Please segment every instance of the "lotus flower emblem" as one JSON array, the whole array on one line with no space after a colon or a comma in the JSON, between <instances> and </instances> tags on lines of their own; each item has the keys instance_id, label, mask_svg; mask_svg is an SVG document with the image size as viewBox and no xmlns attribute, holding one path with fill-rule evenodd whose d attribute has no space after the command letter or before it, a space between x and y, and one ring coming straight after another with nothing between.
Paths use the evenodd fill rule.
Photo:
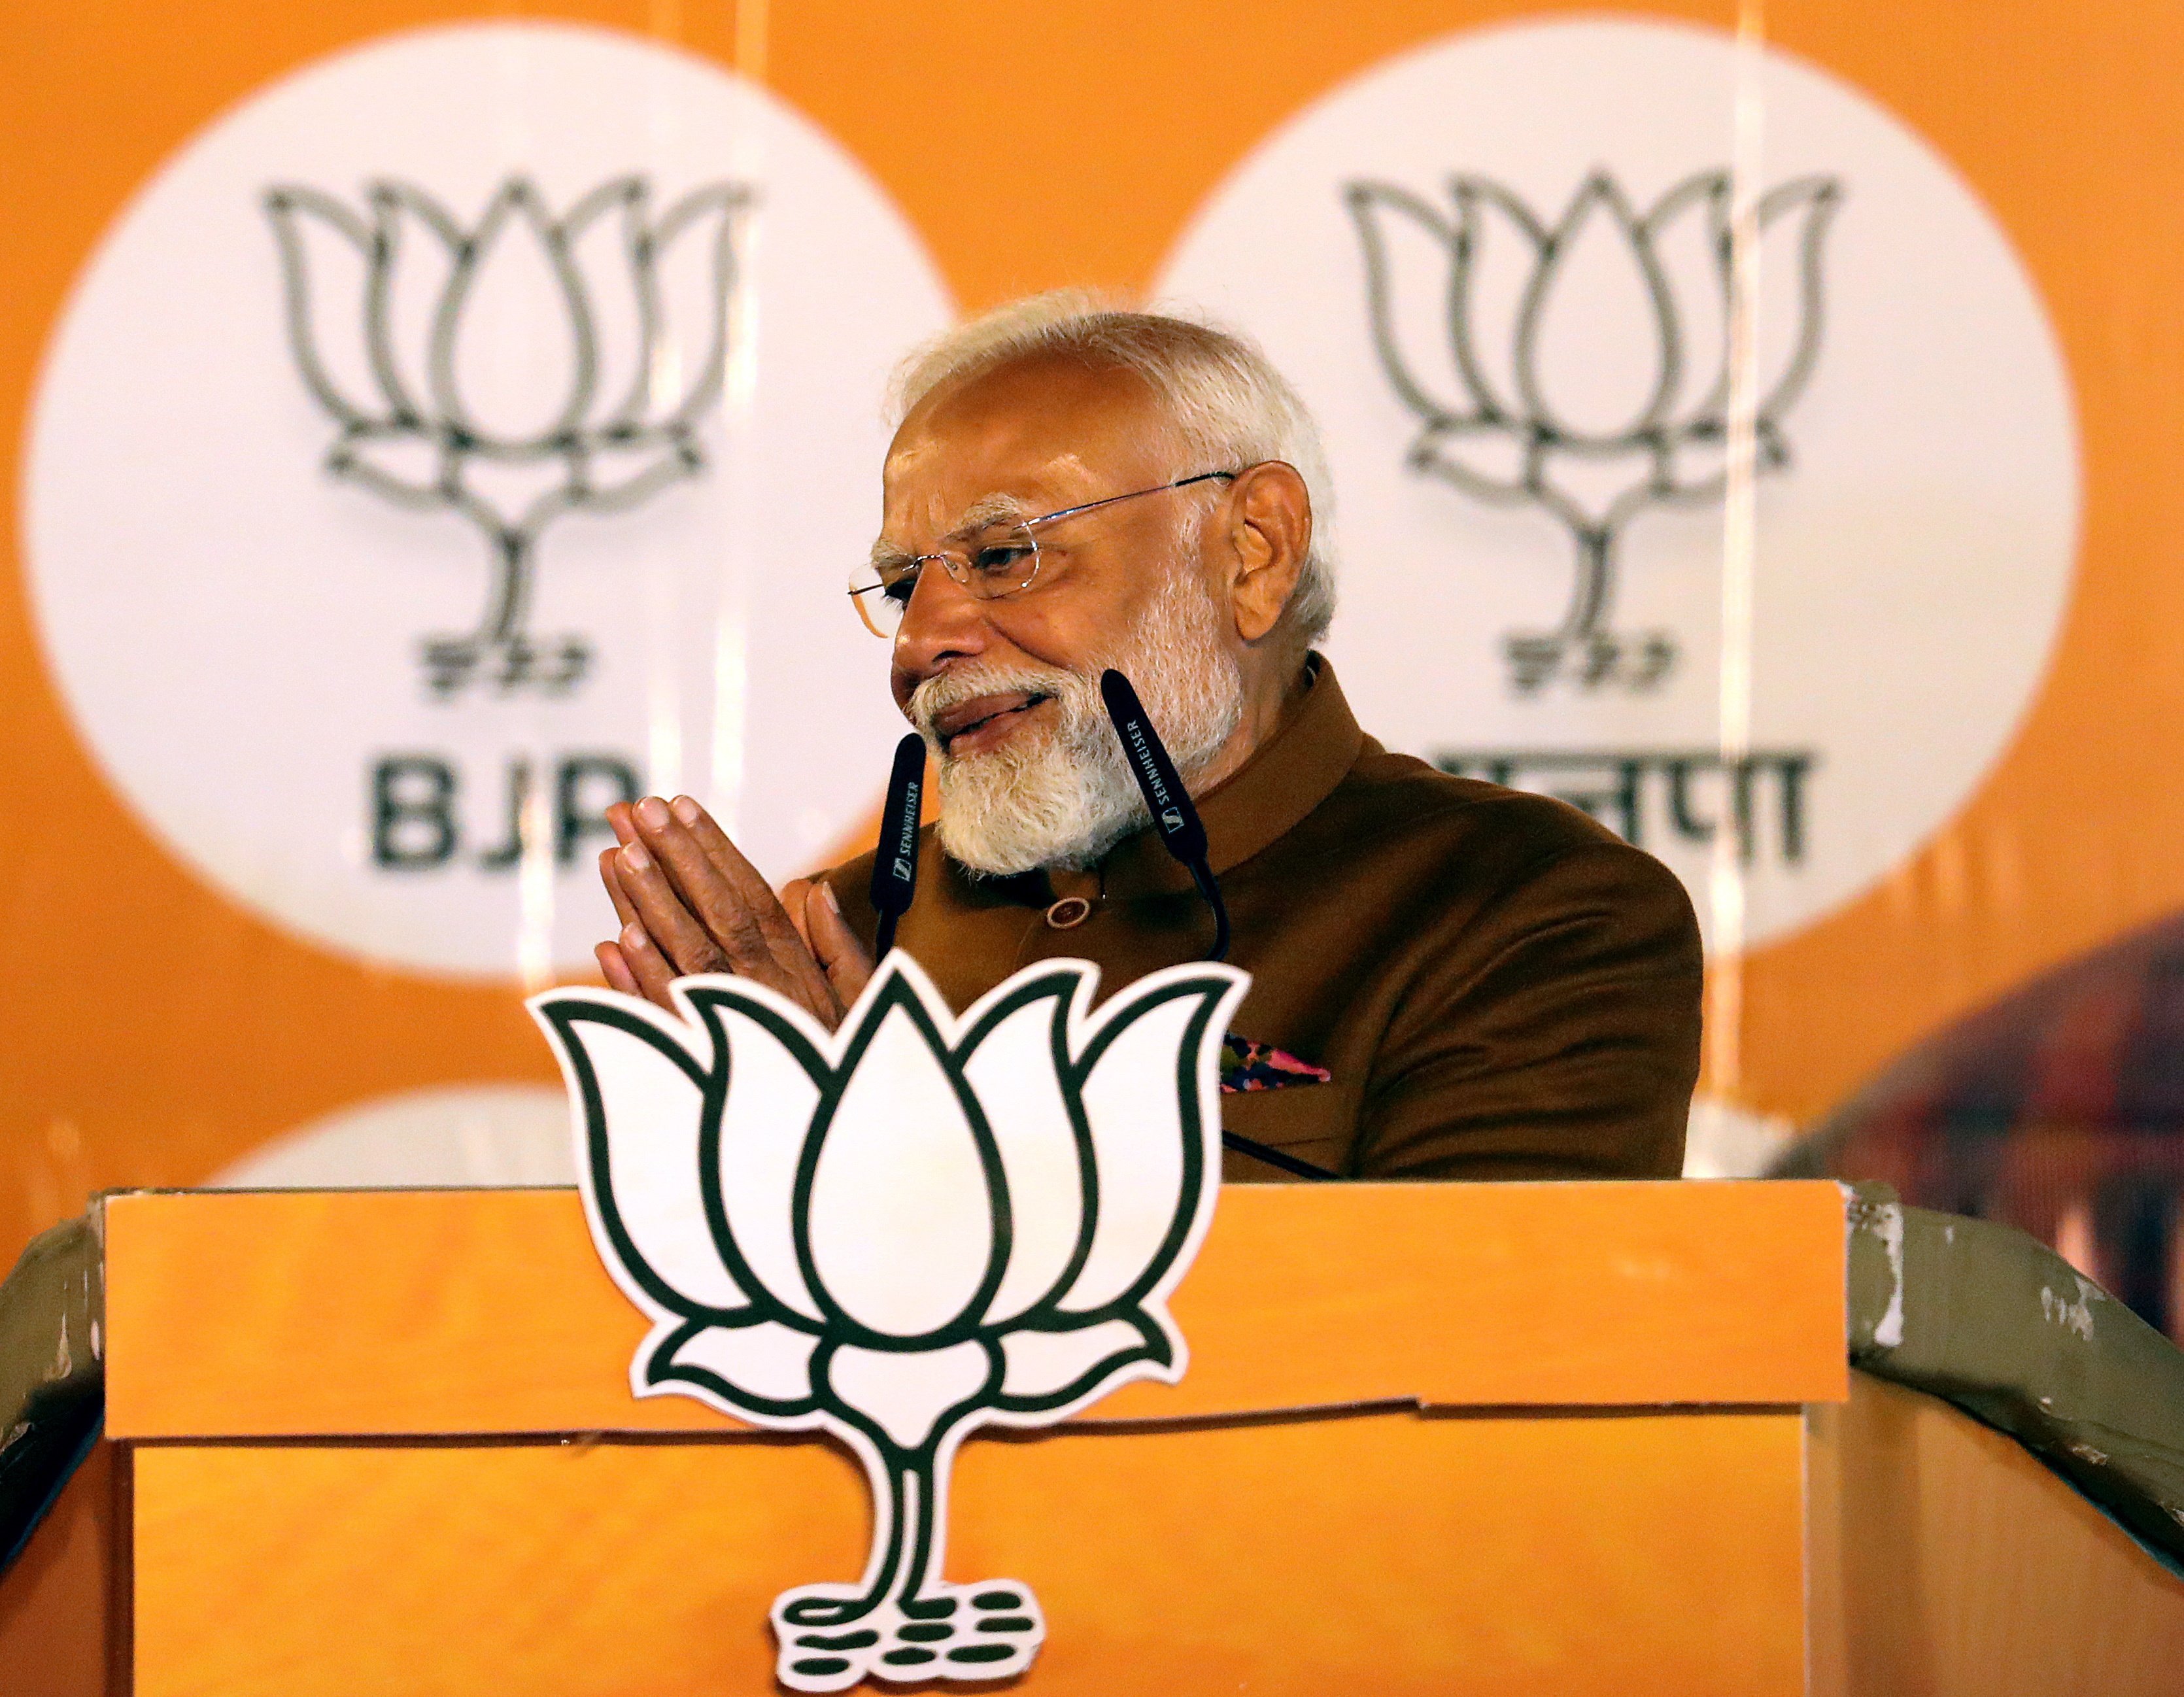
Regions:
<instances>
[{"instance_id":1,"label":"lotus flower emblem","mask_svg":"<svg viewBox=\"0 0 2184 1697\"><path fill-rule=\"evenodd\" d=\"M539 538L562 512L626 511L705 464L694 428L721 393L727 352L733 225L747 193L725 182L700 187L657 214L644 178L618 177L584 194L558 220L532 181L510 178L470 226L419 187L391 181L369 186L362 212L310 187L278 186L265 196L283 267L291 351L305 388L337 427L327 470L405 508L454 510L474 523L489 545L492 578L484 613L473 632L426 639L421 658L432 694L448 699L471 684L565 694L583 678L592 655L581 635L537 639L526 627Z\"/></svg>"},{"instance_id":2,"label":"lotus flower emblem","mask_svg":"<svg viewBox=\"0 0 2184 1697\"><path fill-rule=\"evenodd\" d=\"M1575 589L1559 627L1505 639L1512 683L1523 694L1564 678L1584 688L1652 689L1671 672L1677 646L1669 633L1618 634L1609 624L1618 537L1648 505L1711 503L1726 489L1730 397L1733 218L1730 176L1715 170L1686 178L1641 213L1607 173L1590 176L1554 221L1540 218L1508 190L1480 176L1455 176L1445 208L1396 185L1352 182L1345 193L1363 247L1373 343L1389 383L1424 425L1408 452L1410 466L1488 503L1538 505L1565 526L1576 544ZM1791 462L1784 419L1809 384L1819 352L1823 320L1822 246L1843 192L1836 179L1810 176L1763 194L1749 214L1761 276L1787 281L1786 310L1761 315L1752 421L1755 470L1777 472Z\"/></svg>"},{"instance_id":3,"label":"lotus flower emblem","mask_svg":"<svg viewBox=\"0 0 2184 1697\"><path fill-rule=\"evenodd\" d=\"M978 1426L1051 1424L1128 1380L1179 1378L1185 1347L1164 1305L1203 1237L1218 1185L1217 1050L1245 975L1204 964L1153 974L1090 1013L1097 969L1082 962L1045 963L1013 976L957 1019L907 956L895 952L833 1034L767 990L729 976L685 979L675 989L685 1021L610 991L565 989L532 1001L571 1090L587 1213L608 1270L654 1324L630 1370L635 1394L686 1393L764 1427L824 1430L844 1443L866 1470L875 1504L872 1556L857 1583L810 1583L783 1592L772 1608L779 1681L795 1691L838 1691L861 1681L990 1680L1022 1672L1039 1650L1046 1627L1031 1587L1013 1578L951 1584L944 1578L949 1471L958 1445Z\"/></svg>"}]
</instances>

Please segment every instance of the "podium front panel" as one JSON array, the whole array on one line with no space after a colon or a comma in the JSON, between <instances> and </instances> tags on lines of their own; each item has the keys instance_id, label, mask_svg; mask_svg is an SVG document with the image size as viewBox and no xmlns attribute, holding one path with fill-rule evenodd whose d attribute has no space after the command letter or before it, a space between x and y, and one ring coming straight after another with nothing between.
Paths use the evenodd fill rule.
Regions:
<instances>
[{"instance_id":1,"label":"podium front panel","mask_svg":"<svg viewBox=\"0 0 2184 1697\"><path fill-rule=\"evenodd\" d=\"M1049 1633L1026 1686L1049 1693L1506 1694L1769 1697L1804 1690L1808 1623L1804 1407L1843 1397L1843 1197L1835 1185L1595 1184L1229 1188L1173 1308L1191 1357L1178 1386L1133 1385L1049 1433L974 1437L955 1468L946 1577L1017 1577L1038 1594ZM822 1440L763 1435L683 1396L633 1397L629 1365L647 1324L601 1268L573 1192L127 1196L108 1205L109 1431L133 1455L131 1661L137 1697L625 1697L775 1691L768 1608L787 1587L858 1577L867 1548L871 1503L850 1458Z\"/></svg>"},{"instance_id":2,"label":"podium front panel","mask_svg":"<svg viewBox=\"0 0 2184 1697\"><path fill-rule=\"evenodd\" d=\"M1545 1697L1768 1697L1805 1689L1802 1421L1791 1410L1434 1415L1384 1411L1192 1426L1074 1428L1040 1437L973 1439L960 1460L951 1517L951 1569L1034 1582L1053 1628L1027 1685L1054 1697L1245 1691L1269 1697L1479 1692ZM865 1551L867 1502L850 1461L824 1444L738 1437L560 1443L148 1446L136 1451L136 1697L632 1697L632 1694L774 1692L765 1609L784 1584L855 1573Z\"/></svg>"}]
</instances>

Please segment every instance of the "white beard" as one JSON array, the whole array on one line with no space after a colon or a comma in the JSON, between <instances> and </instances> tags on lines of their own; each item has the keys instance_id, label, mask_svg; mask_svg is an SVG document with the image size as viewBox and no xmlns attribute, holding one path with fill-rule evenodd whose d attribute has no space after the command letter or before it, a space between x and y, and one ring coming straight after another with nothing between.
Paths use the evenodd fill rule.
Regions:
<instances>
[{"instance_id":1,"label":"white beard","mask_svg":"<svg viewBox=\"0 0 2184 1697\"><path fill-rule=\"evenodd\" d=\"M1117 652L1082 672L1038 666L954 668L919 685L911 699L911 717L935 752L941 803L938 830L944 851L973 872L1005 876L1045 867L1088 868L1124 836L1151 822L1098 689L1098 674L1110 664L1129 678L1186 784L1211 762L1240 723L1244 705L1241 672L1218 641L1220 609L1189 567L1172 567L1162 591ZM1052 697L1059 723L1050 729L1020 733L991 752L958 758L941 752L933 721L948 707L983 695L1030 691Z\"/></svg>"}]
</instances>

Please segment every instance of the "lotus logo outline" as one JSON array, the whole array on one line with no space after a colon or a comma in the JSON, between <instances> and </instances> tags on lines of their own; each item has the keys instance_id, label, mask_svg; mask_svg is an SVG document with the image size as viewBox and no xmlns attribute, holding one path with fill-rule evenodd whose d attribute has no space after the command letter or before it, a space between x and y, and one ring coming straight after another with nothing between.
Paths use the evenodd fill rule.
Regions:
<instances>
[{"instance_id":1,"label":"lotus logo outline","mask_svg":"<svg viewBox=\"0 0 2184 1697\"><path fill-rule=\"evenodd\" d=\"M1028 1667L1046 1633L1033 1588L1015 1578L951 1584L944 1577L949 1478L957 1446L980 1425L1049 1426L1128 1381L1179 1379L1188 1350L1165 1304L1202 1242L1217 1190L1219 1046L1249 976L1219 964L1174 967L1139 980L1092 1013L1098 969L1079 960L1043 963L1020 972L956 1017L908 955L892 952L834 1033L766 988L726 975L684 979L673 990L682 1019L610 991L556 990L528 1004L556 1052L571 1091L586 1214L608 1271L654 1324L630 1367L634 1395L688 1394L759 1426L828 1432L857 1457L873 1493L872 1551L859 1582L804 1584L783 1592L771 1609L780 1682L795 1691L840 1691L868 1677L895 1682L1006 1678Z\"/></svg>"},{"instance_id":2,"label":"lotus logo outline","mask_svg":"<svg viewBox=\"0 0 2184 1697\"><path fill-rule=\"evenodd\" d=\"M577 686L593 661L589 641L575 634L540 639L527 628L538 545L548 524L566 511L626 511L706 465L696 427L722 394L728 355L736 223L753 193L726 181L706 184L656 210L649 181L632 174L600 183L555 218L538 186L521 175L508 177L471 226L421 187L387 179L366 186L363 211L308 185L276 185L263 198L280 252L290 351L304 388L338 428L325 468L402 508L457 511L479 529L489 546L490 578L485 608L473 631L426 639L419 657L432 695L448 700L473 684L560 695ZM525 325L523 371L494 366L493 343L510 293L552 304L542 325ZM668 287L669 272L696 276L696 287Z\"/></svg>"},{"instance_id":3,"label":"lotus logo outline","mask_svg":"<svg viewBox=\"0 0 2184 1697\"><path fill-rule=\"evenodd\" d=\"M1845 192L1837 178L1810 175L1769 189L1745 212L1733 205L1731 174L1713 170L1685 177L1642 211L1606 170L1586 177L1557 219L1543 219L1507 187L1479 175L1454 175L1445 209L1398 185L1359 180L1343 189L1363 251L1373 348L1390 387L1424 425L1407 454L1408 466L1491 505L1536 505L1568 530L1578 556L1570 603L1556 629L1509 634L1504 653L1513 689L1531 695L1556 679L1649 691L1672 672L1678 646L1669 632L1617 633L1611 622L1618 542L1629 522L1650 505L1696 505L1719 500L1727 488L1736 225L1743 218L1763 266L1790 266L1797 301L1788 333L1765 338L1753 404L1754 472L1779 472L1791 461L1784 419L1811 384L1825 320L1822 248ZM1569 282L1582 270L1605 296ZM1609 342L1618 332L1642 345L1617 349ZM1615 381L1596 382L1602 366L1616 366Z\"/></svg>"}]
</instances>

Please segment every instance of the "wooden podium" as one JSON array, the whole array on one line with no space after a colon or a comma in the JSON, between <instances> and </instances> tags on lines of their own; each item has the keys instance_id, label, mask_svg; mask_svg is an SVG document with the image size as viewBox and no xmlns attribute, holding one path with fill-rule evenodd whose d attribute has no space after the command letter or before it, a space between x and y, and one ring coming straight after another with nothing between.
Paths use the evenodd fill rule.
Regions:
<instances>
[{"instance_id":1,"label":"wooden podium","mask_svg":"<svg viewBox=\"0 0 2184 1697\"><path fill-rule=\"evenodd\" d=\"M1714 1694L2170 1691L2184 1646L2184 1589L2016 1446L1935 1403L1846 1371L1842 1193L1830 1183L1230 1186L1173 1308L1192 1355L1179 1387L1130 1386L1052 1434L973 1438L956 1467L950 1566L961 1575L1018 1574L1039 1590L1050 1637L1024 1689L1061 1694ZM161 1697L624 1697L774 1691L767 1605L787 1585L857 1574L869 1512L860 1474L827 1443L755 1433L685 1398L632 1398L627 1367L645 1327L597 1262L573 1191L131 1194L105 1204L110 1499L81 1479L41 1539L112 1513L109 1668L66 1689ZM2095 1684L2054 1644L2106 1634ZM2070 1622L2043 1610L2065 1566ZM23 1621L0 1614L0 1657Z\"/></svg>"}]
</instances>

